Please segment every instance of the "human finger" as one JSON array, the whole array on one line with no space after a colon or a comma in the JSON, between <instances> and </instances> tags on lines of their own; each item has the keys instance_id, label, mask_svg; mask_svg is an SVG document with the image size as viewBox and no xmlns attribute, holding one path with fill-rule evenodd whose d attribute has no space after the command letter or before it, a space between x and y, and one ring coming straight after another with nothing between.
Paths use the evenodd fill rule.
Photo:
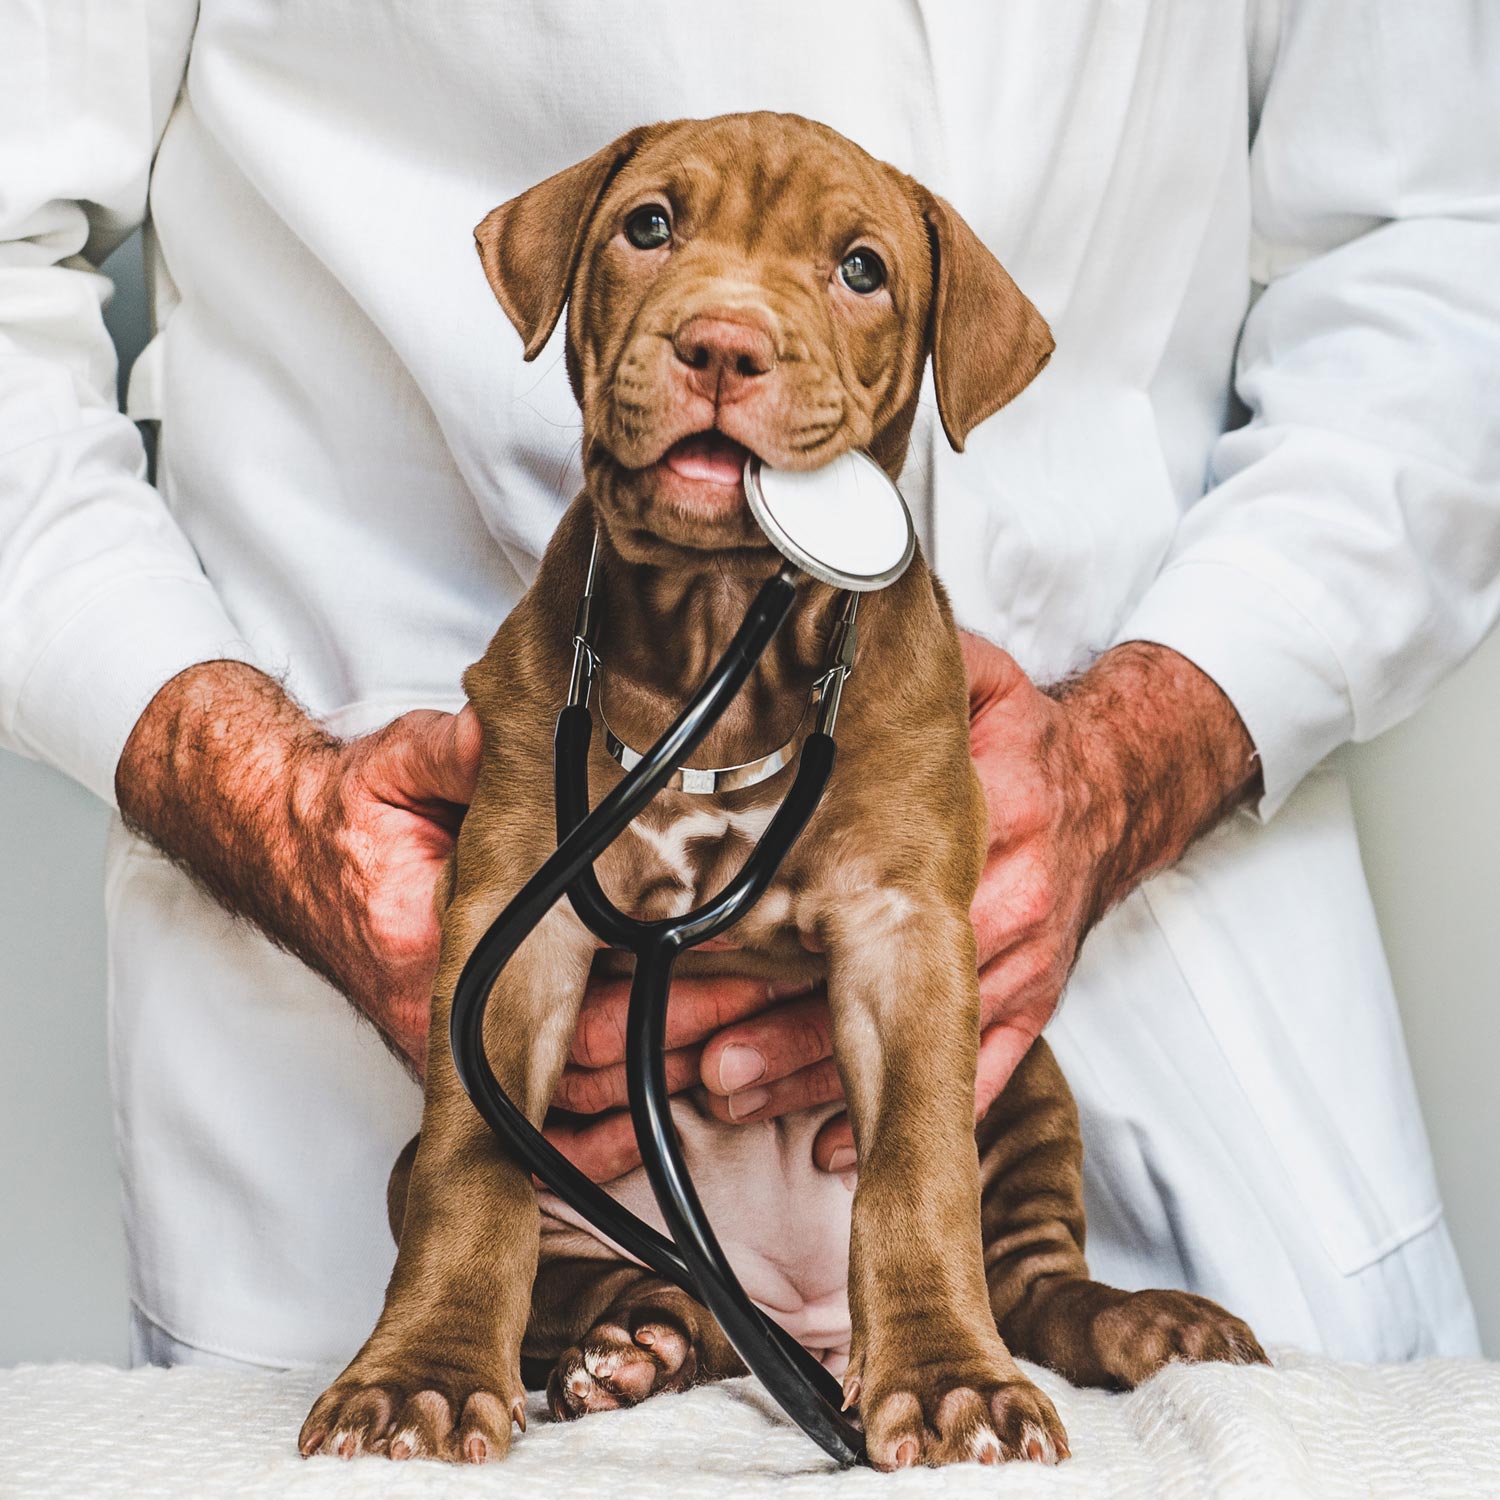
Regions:
<instances>
[{"instance_id":1,"label":"human finger","mask_svg":"<svg viewBox=\"0 0 1500 1500\"><path fill-rule=\"evenodd\" d=\"M843 1098L842 1082L834 1063L830 1057L765 1086L756 1086L725 1096L709 1093L704 1096L710 1111L716 1118L729 1123L745 1124L759 1122Z\"/></svg>"},{"instance_id":2,"label":"human finger","mask_svg":"<svg viewBox=\"0 0 1500 1500\"><path fill-rule=\"evenodd\" d=\"M768 1086L832 1055L831 1020L824 992L820 990L805 997L787 1001L716 1032L702 1048L701 1073L704 1085L714 1094L726 1097L755 1086Z\"/></svg>"},{"instance_id":3,"label":"human finger","mask_svg":"<svg viewBox=\"0 0 1500 1500\"><path fill-rule=\"evenodd\" d=\"M813 1159L816 1166L824 1172L835 1173L847 1172L857 1165L857 1156L852 1126L847 1111L833 1116L822 1126L814 1140Z\"/></svg>"},{"instance_id":4,"label":"human finger","mask_svg":"<svg viewBox=\"0 0 1500 1500\"><path fill-rule=\"evenodd\" d=\"M805 985L792 986L779 982L723 975L682 978L672 983L666 1021L665 1043L669 1050L699 1043L729 1025L762 1010ZM630 979L602 976L589 980L570 1053L573 1063L596 1069L624 1061L626 1050L626 1024L630 987Z\"/></svg>"},{"instance_id":5,"label":"human finger","mask_svg":"<svg viewBox=\"0 0 1500 1500\"><path fill-rule=\"evenodd\" d=\"M614 1111L586 1121L553 1120L544 1127L543 1134L557 1149L595 1183L609 1183L640 1165L640 1155L631 1117L627 1111Z\"/></svg>"},{"instance_id":6,"label":"human finger","mask_svg":"<svg viewBox=\"0 0 1500 1500\"><path fill-rule=\"evenodd\" d=\"M628 1095L625 1064L621 1063L597 1069L568 1065L564 1070L553 1100L556 1106L577 1114L594 1115L628 1106ZM664 1059L668 1090L675 1094L697 1085L700 1075L700 1047L667 1050Z\"/></svg>"}]
</instances>

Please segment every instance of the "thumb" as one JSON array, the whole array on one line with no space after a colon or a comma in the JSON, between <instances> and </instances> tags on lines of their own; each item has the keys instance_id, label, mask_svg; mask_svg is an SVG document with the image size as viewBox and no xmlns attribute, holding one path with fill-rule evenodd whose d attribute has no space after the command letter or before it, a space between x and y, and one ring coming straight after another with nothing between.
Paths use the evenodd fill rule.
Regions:
<instances>
[{"instance_id":1,"label":"thumb","mask_svg":"<svg viewBox=\"0 0 1500 1500\"><path fill-rule=\"evenodd\" d=\"M1003 1021L986 1030L980 1039L976 1085L976 1120L981 1119L1001 1093L1035 1040L1036 1033L1011 1022Z\"/></svg>"},{"instance_id":2,"label":"thumb","mask_svg":"<svg viewBox=\"0 0 1500 1500\"><path fill-rule=\"evenodd\" d=\"M431 795L441 800L467 806L474 792L482 753L482 733L479 718L472 706L467 705L456 714L442 716L426 730L427 766Z\"/></svg>"},{"instance_id":3,"label":"thumb","mask_svg":"<svg viewBox=\"0 0 1500 1500\"><path fill-rule=\"evenodd\" d=\"M1008 653L988 640L970 631L960 631L959 635L966 675L968 679L971 717L982 706L1006 695L1023 675L1019 666Z\"/></svg>"},{"instance_id":4,"label":"thumb","mask_svg":"<svg viewBox=\"0 0 1500 1500\"><path fill-rule=\"evenodd\" d=\"M419 710L403 715L390 726L389 758L384 779L394 802L422 804L438 801L467 806L473 795L482 754L482 730L475 709L467 705L456 714Z\"/></svg>"}]
</instances>

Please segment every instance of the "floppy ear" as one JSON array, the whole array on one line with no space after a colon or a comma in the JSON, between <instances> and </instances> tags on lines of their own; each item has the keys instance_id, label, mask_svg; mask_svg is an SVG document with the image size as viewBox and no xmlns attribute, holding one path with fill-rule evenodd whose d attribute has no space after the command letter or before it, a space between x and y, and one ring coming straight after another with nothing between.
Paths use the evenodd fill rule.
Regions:
<instances>
[{"instance_id":1,"label":"floppy ear","mask_svg":"<svg viewBox=\"0 0 1500 1500\"><path fill-rule=\"evenodd\" d=\"M641 144L648 130L638 127L586 159L562 171L491 211L474 231L482 266L498 301L524 341L524 359L533 360L547 344L562 311L598 203L608 185Z\"/></svg>"},{"instance_id":2,"label":"floppy ear","mask_svg":"<svg viewBox=\"0 0 1500 1500\"><path fill-rule=\"evenodd\" d=\"M921 190L934 258L934 287L931 320L931 351L939 413L951 447L960 453L971 430L1019 394L1044 367L1055 346L1047 323L972 229L946 200Z\"/></svg>"}]
</instances>

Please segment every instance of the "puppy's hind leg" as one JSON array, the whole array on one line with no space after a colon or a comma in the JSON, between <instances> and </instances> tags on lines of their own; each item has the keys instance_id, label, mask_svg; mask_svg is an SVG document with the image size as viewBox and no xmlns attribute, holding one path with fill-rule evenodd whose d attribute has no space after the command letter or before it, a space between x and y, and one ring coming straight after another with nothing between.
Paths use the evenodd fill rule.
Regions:
<instances>
[{"instance_id":1,"label":"puppy's hind leg","mask_svg":"<svg viewBox=\"0 0 1500 1500\"><path fill-rule=\"evenodd\" d=\"M543 1260L534 1290L532 1317L523 1351L523 1371L530 1382L545 1369L549 1410L559 1420L636 1404L653 1394L745 1373L742 1364L710 1313L695 1299L653 1273L629 1263L578 1257Z\"/></svg>"},{"instance_id":2,"label":"puppy's hind leg","mask_svg":"<svg viewBox=\"0 0 1500 1500\"><path fill-rule=\"evenodd\" d=\"M1172 1360L1265 1363L1265 1355L1248 1326L1210 1300L1182 1291L1156 1290L1130 1293L1090 1280L1085 1260L1081 1138L1073 1097L1045 1041L1036 1042L978 1128L986 1275L995 1322L1012 1353L1058 1371L1075 1384L1130 1389Z\"/></svg>"}]
</instances>

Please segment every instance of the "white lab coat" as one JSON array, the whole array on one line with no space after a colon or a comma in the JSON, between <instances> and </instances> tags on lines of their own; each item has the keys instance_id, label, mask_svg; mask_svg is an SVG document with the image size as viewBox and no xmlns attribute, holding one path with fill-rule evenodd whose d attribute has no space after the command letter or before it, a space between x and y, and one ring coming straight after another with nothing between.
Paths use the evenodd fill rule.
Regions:
<instances>
[{"instance_id":1,"label":"white lab coat","mask_svg":"<svg viewBox=\"0 0 1500 1500\"><path fill-rule=\"evenodd\" d=\"M109 796L120 746L159 684L193 661L232 654L265 666L338 730L356 733L414 705L457 706L459 676L521 592L577 480L578 421L556 342L530 367L480 275L469 231L490 207L642 120L764 107L818 116L950 197L1051 321L1059 350L1043 377L954 457L924 409L905 486L960 618L1051 679L1122 638L1164 641L1208 670L1241 711L1263 760L1266 795L1115 911L1090 938L1051 1037L1082 1104L1095 1270L1126 1285L1178 1282L1233 1304L1263 1335L1375 1359L1473 1347L1473 1320L1444 1224L1342 785L1316 765L1335 745L1391 726L1475 646L1500 609L1500 168L1500 36L1480 5L1448 0L1036 0L684 6L665 0L457 7L406 0L116 0L31 7L0 3L0 737ZM267 1363L344 1359L372 1325L392 1255L381 1189L391 1158L418 1122L419 1095L334 992L207 901L146 846L117 831L108 856L111 1047L134 1301L153 1323L193 1347ZM132 377L130 416L161 421L158 485L147 487L137 430L115 410L96 264L148 211L157 333Z\"/></svg>"}]
</instances>

